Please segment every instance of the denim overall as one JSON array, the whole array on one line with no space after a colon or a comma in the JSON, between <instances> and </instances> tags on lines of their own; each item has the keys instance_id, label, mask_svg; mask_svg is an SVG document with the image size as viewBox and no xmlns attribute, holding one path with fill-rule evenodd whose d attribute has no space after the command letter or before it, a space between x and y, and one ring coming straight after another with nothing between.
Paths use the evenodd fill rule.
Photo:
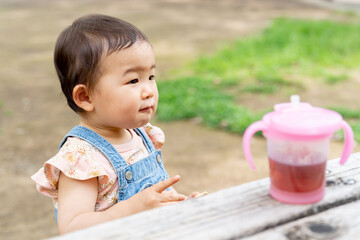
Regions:
<instances>
[{"instance_id":1,"label":"denim overall","mask_svg":"<svg viewBox=\"0 0 360 240\"><path fill-rule=\"evenodd\" d=\"M128 165L122 157L108 141L90 129L80 126L76 126L66 135L60 144L59 149L62 147L68 137L77 137L90 143L104 154L113 166L118 178L118 202L128 199L137 193L151 186L168 178L169 177L164 167L162 160L161 151L156 149L147 134L142 129L133 129L142 139L150 155L132 164ZM55 209L55 216L57 219L57 209Z\"/></svg>"}]
</instances>

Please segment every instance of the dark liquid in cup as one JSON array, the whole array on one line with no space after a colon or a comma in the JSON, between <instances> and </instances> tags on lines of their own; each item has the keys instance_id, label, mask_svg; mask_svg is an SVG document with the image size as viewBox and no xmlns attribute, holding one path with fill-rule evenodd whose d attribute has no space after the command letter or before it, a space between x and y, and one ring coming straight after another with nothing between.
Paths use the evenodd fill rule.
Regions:
<instances>
[{"instance_id":1,"label":"dark liquid in cup","mask_svg":"<svg viewBox=\"0 0 360 240\"><path fill-rule=\"evenodd\" d=\"M310 192L317 190L321 188L325 179L325 175L326 161L320 163L309 165L289 165L281 163L269 158L271 183L277 188L284 191L293 192L299 193Z\"/></svg>"}]
</instances>

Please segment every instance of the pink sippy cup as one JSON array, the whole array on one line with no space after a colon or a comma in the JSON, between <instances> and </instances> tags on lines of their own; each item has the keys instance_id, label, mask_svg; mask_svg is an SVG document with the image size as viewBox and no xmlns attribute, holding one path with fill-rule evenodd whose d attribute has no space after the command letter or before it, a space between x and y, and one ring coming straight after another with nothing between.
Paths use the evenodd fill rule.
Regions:
<instances>
[{"instance_id":1,"label":"pink sippy cup","mask_svg":"<svg viewBox=\"0 0 360 240\"><path fill-rule=\"evenodd\" d=\"M298 95L292 95L290 103L275 104L274 111L265 115L262 120L254 123L247 128L243 137L243 148L245 156L252 168L255 169L250 150L250 142L253 135L258 131L262 131L267 141L267 151L269 160L270 176L271 183L270 190L270 195L275 199L282 202L293 204L304 204L313 203L319 201L324 197L325 191L325 172L330 139L334 132L342 128L344 130L345 142L342 155L340 160L340 164L344 164L353 150L354 138L352 129L342 118L337 112L326 109L311 106L309 103L301 103Z\"/></svg>"}]
</instances>

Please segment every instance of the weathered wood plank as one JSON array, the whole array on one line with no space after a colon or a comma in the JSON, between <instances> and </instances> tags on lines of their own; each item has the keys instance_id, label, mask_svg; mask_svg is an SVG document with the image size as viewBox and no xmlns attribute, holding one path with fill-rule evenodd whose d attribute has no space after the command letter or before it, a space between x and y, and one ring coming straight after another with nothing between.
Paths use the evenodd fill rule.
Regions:
<instances>
[{"instance_id":1,"label":"weathered wood plank","mask_svg":"<svg viewBox=\"0 0 360 240\"><path fill-rule=\"evenodd\" d=\"M321 239L328 240L332 239L343 240L354 240L360 238L360 200L354 202L336 207L312 216L303 218L293 222L280 226L246 238L248 240L282 240Z\"/></svg>"},{"instance_id":2,"label":"weathered wood plank","mask_svg":"<svg viewBox=\"0 0 360 240\"><path fill-rule=\"evenodd\" d=\"M340 166L337 159L328 162L328 167L326 195L324 199L316 204L300 205L294 205L284 204L274 200L269 195L269 178L264 179L226 189L203 197L186 201L176 205L156 209L144 212L128 217L58 237L52 239L190 239L227 239L248 237L302 218L314 215L334 207L352 202L360 199L360 153L353 154L346 165Z\"/></svg>"}]
</instances>

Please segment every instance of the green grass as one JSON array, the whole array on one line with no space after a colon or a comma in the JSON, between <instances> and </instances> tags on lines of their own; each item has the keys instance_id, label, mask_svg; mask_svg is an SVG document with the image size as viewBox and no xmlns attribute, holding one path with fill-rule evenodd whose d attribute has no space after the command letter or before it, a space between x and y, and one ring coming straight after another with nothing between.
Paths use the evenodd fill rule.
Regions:
<instances>
[{"instance_id":1,"label":"green grass","mask_svg":"<svg viewBox=\"0 0 360 240\"><path fill-rule=\"evenodd\" d=\"M190 77L186 77L166 82L162 81L158 83L158 88L161 93L157 115L159 119L164 121L188 119L198 117L206 125L213 128L223 128L236 133L243 133L249 123L261 119L262 114L255 114L243 107L236 105L233 100L233 97L220 91L215 85L211 84L211 81L202 78Z\"/></svg>"},{"instance_id":2,"label":"green grass","mask_svg":"<svg viewBox=\"0 0 360 240\"><path fill-rule=\"evenodd\" d=\"M281 86L290 84L286 76L295 75L299 77L308 76L320 78L327 82L334 82L334 79L344 78L347 70L357 68L360 61L360 30L360 24L345 24L327 21L305 21L285 19L276 19L272 26L264 30L262 34L239 40L232 44L222 49L212 56L201 56L192 66L194 75L206 76L211 78L220 77L226 82L234 79L255 78L257 83L264 86L265 92L268 92L269 85ZM273 80L264 83L262 80L265 76ZM330 73L334 72L334 78Z\"/></svg>"},{"instance_id":3,"label":"green grass","mask_svg":"<svg viewBox=\"0 0 360 240\"><path fill-rule=\"evenodd\" d=\"M356 142L360 143L360 121L357 121L353 123L350 123L350 125L354 133L354 138Z\"/></svg>"},{"instance_id":4,"label":"green grass","mask_svg":"<svg viewBox=\"0 0 360 240\"><path fill-rule=\"evenodd\" d=\"M342 115L342 117L349 120L354 119L359 119L360 117L360 111L359 109L353 110L355 109L349 109L345 107L337 107L331 106L327 108L337 112Z\"/></svg>"},{"instance_id":5,"label":"green grass","mask_svg":"<svg viewBox=\"0 0 360 240\"><path fill-rule=\"evenodd\" d=\"M326 83L329 84L337 84L345 81L349 79L349 78L346 74L342 74L340 75L330 75L326 77L325 78Z\"/></svg>"},{"instance_id":6,"label":"green grass","mask_svg":"<svg viewBox=\"0 0 360 240\"><path fill-rule=\"evenodd\" d=\"M334 22L330 21L316 21L285 19L275 19L273 24L260 34L237 40L211 55L201 56L195 61L190 63L175 73L174 79L158 82L160 96L158 118L166 121L182 119L200 118L205 125L212 127L225 129L232 132L243 133L247 126L260 119L267 110L261 109L256 114L234 102L235 96L244 92L249 92L253 94L271 94L276 93L281 89L288 89L288 92L300 92L307 87L300 81L305 78L324 84L331 85L338 84L349 79L348 72L358 68L360 61L360 24ZM348 112L344 109L336 109L342 112L345 118L352 114L353 118L360 119L359 111ZM359 125L354 125L354 130L359 131ZM189 74L184 76L180 73L185 72ZM360 135L357 131L356 136Z\"/></svg>"},{"instance_id":7,"label":"green grass","mask_svg":"<svg viewBox=\"0 0 360 240\"><path fill-rule=\"evenodd\" d=\"M349 123L354 133L354 135L355 141L360 143L360 111L359 109L353 110L355 109L350 109L343 107L329 107L329 109L333 110L341 114L344 119ZM338 134L342 140L344 139L344 135L342 130Z\"/></svg>"}]
</instances>

